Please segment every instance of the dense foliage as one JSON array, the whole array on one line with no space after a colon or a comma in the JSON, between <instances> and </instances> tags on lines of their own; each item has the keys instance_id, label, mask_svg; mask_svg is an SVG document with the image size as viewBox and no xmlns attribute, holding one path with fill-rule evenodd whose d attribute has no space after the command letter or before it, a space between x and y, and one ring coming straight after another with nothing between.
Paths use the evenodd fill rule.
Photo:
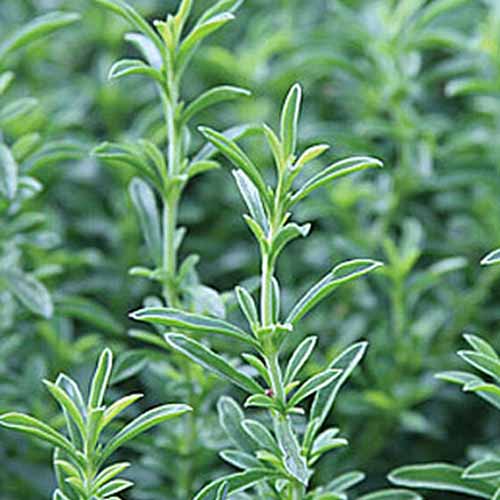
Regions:
<instances>
[{"instance_id":1,"label":"dense foliage","mask_svg":"<svg viewBox=\"0 0 500 500\"><path fill-rule=\"evenodd\" d=\"M497 426L500 390L498 290L500 277L500 219L498 136L500 129L500 3L495 0L246 0L0 0L0 459L0 498L7 500L53 498L60 500L118 499L339 499L500 498L500 461Z\"/></svg>"}]
</instances>

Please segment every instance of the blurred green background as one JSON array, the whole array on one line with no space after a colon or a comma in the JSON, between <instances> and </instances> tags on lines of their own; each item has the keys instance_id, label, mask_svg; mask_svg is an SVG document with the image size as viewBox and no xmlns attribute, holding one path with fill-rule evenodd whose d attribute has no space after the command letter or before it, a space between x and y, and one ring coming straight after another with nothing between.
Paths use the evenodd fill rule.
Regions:
<instances>
[{"instance_id":1,"label":"blurred green background","mask_svg":"<svg viewBox=\"0 0 500 500\"><path fill-rule=\"evenodd\" d=\"M228 83L251 89L252 97L215 107L199 121L221 129L240 123L276 123L284 92L297 80L304 86L305 106L301 122L301 148L317 143L331 143L330 160L350 154L375 156L384 160L385 170L354 176L324 189L303 205L297 218L313 221L312 237L293 244L278 268L287 308L306 287L340 260L367 256L387 262L383 273L345 288L306 319L301 335L319 334L318 365L358 338L370 341L369 353L339 399L332 418L350 441L350 447L319 463L318 482L352 467L364 469L368 477L361 490L384 485L386 472L400 464L442 460L462 464L495 449L498 434L494 415L486 404L432 378L436 371L461 366L454 353L462 346L462 332L480 333L498 349L500 271L479 268L480 257L500 243L500 1L460 1L390 0L246 0L236 19L202 47L191 67L183 93L186 99L215 84ZM126 188L133 172L101 166L90 153L100 141L144 138L162 142L161 111L152 85L139 77L108 83L106 74L115 58L136 52L122 38L130 27L89 0L0 0L0 40L38 14L56 9L81 13L80 21L0 61L0 67L17 75L0 105L29 97L36 99L12 120L4 108L0 123L4 138L10 145L26 133L39 132L45 153L28 157L25 169L44 186L25 208L37 220L11 229L6 211L0 211L0 267L17 266L36 275L52 293L56 314L48 320L32 314L0 288L0 412L19 409L50 420L57 415L40 382L63 370L85 381L101 347L111 345L122 365L113 391L145 391L145 407L158 402L183 401L188 388L169 358L129 338L127 313L157 291L148 281L128 276L128 268L148 261ZM257 251L241 217L243 207L227 169L207 173L189 185L179 216L189 232L181 252L200 254L199 273L203 282L224 293L258 272ZM207 378L195 453L182 456L183 421L158 431L141 441L125 458L134 462L131 474L136 481L133 499L184 498L225 469L216 452L224 446L215 411L216 397L232 391L225 383ZM46 498L52 485L47 450L21 437L0 431L0 499L5 500ZM178 6L175 0L130 0L147 19L162 18ZM261 138L246 139L254 157L271 170L271 159ZM201 12L211 2L198 0L194 9ZM197 146L203 141L193 127L192 142Z\"/></svg>"}]
</instances>

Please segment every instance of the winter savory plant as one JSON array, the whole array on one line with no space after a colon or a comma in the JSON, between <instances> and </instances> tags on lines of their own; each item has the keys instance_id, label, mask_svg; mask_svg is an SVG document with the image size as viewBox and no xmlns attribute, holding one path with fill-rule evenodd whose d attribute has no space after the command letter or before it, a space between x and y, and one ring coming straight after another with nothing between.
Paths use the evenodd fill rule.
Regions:
<instances>
[{"instance_id":1,"label":"winter savory plant","mask_svg":"<svg viewBox=\"0 0 500 500\"><path fill-rule=\"evenodd\" d=\"M53 303L48 291L38 277L47 273L47 269L28 272L23 269L22 260L23 247L29 242L43 250L43 231L44 215L30 211L27 205L43 188L42 184L32 175L33 171L47 160L41 135L31 131L22 134L11 143L7 140L7 135L24 121L31 119L39 106L38 100L32 97L25 97L5 100L5 95L13 83L15 75L12 71L4 70L11 54L29 44L60 29L75 23L80 18L76 13L53 12L35 19L0 41L0 111L0 284L2 288L0 311L2 315L0 330L4 324L10 325L15 309L13 302L14 298L31 312L46 318L51 317L53 310Z\"/></svg>"},{"instance_id":2,"label":"winter savory plant","mask_svg":"<svg viewBox=\"0 0 500 500\"><path fill-rule=\"evenodd\" d=\"M362 342L350 346L320 372L304 380L300 374L311 355L318 340L314 335L303 340L286 360L282 356L284 341L292 341L301 319L339 286L366 275L380 267L382 263L369 259L355 259L338 264L303 295L285 316L280 309L281 292L276 273L277 260L287 244L298 238L306 238L310 230L310 224L300 225L291 221L293 207L325 184L355 172L383 166L378 159L367 157L354 157L335 162L299 183L294 181L306 172L310 163L329 148L325 145L316 145L297 155L297 132L302 96L301 86L295 84L287 95L282 110L279 134L264 124L262 130L273 155L275 168L275 182L273 186L266 183L263 172L232 138L207 127L201 127L200 131L214 147L237 168L232 173L249 213L243 217L259 246L261 267L259 304L249 291L239 285L235 291L238 303L247 323L246 329L210 314L189 313L174 307L146 307L130 314L134 319L168 327L170 331L164 337L169 347L246 392L244 408L265 410L266 414L255 413L255 418L246 418L240 406L232 398L224 397L219 402L220 422L236 449L224 450L221 457L241 471L216 480L205 487L195 496L196 500L231 498L233 494L254 488L254 498L309 499L346 498L348 489L363 479L363 474L355 472L333 478L328 485L310 487L315 464L326 452L348 444L336 428L324 428L340 388L363 357L368 343ZM236 367L224 356L214 351L207 342L213 336L225 336L227 344L237 342L246 349L240 354L247 366ZM385 490L362 496L363 499L420 498L415 493L399 490Z\"/></svg>"},{"instance_id":3,"label":"winter savory plant","mask_svg":"<svg viewBox=\"0 0 500 500\"><path fill-rule=\"evenodd\" d=\"M494 500L500 499L500 457L493 451L482 458L473 462L464 468L447 463L434 463L404 466L394 470L389 476L390 481L397 485L409 487L455 492L477 498L484 498ZM493 347L485 340L475 335L467 334L464 337L470 349L458 351L459 356L475 371L448 371L436 374L438 378L461 386L464 392L472 392L496 408L500 410L500 357ZM482 259L481 265L492 265L500 263L500 250L494 250Z\"/></svg>"},{"instance_id":4,"label":"winter savory plant","mask_svg":"<svg viewBox=\"0 0 500 500\"><path fill-rule=\"evenodd\" d=\"M205 313L223 319L225 315L225 304L220 294L214 289L201 283L196 270L198 255L189 255L180 262L179 251L187 230L179 225L179 205L186 187L195 176L219 167L213 157L217 150L209 144L192 154L190 125L200 113L220 103L248 96L249 92L242 88L226 85L211 88L187 103L183 97L185 71L202 41L232 20L242 0L220 0L209 7L197 19L192 20L193 1L183 0L174 15L168 15L165 20L154 20L154 29L128 4L120 0L95 0L100 4L128 21L137 32L127 34L125 38L137 48L143 59L120 59L109 70L109 79L114 80L131 75L143 75L154 82L163 114L164 132L159 143L144 139L137 142L106 142L94 149L94 155L110 166L131 169L135 175L129 185L129 193L138 217L152 267L136 266L129 271L134 276L150 280L161 287L161 296L149 296L144 300L145 305L161 307L165 305L185 313ZM187 401L196 411L179 424L179 436L169 442L163 454L169 464L161 474L173 473L177 483L176 492L169 493L180 498L192 497L196 476L205 475L212 462L204 463L200 455L209 448L200 435L200 431L206 423L205 400L216 399L204 372L183 357L173 356L168 360L176 372L179 386L187 387ZM132 337L156 346L165 346L158 336L136 328L130 332ZM228 129L224 135L227 139L240 137L252 129L248 125Z\"/></svg>"},{"instance_id":5,"label":"winter savory plant","mask_svg":"<svg viewBox=\"0 0 500 500\"><path fill-rule=\"evenodd\" d=\"M153 427L170 419L191 411L189 406L181 404L166 404L142 413L130 422L116 429L115 420L131 405L141 398L143 394L132 394L121 398L109 405L105 403L105 396L112 373L113 357L110 349L105 349L100 356L91 382L87 399L85 400L80 389L74 380L64 374L60 374L55 382L44 381L48 390L60 406L67 431L67 436L55 428L31 416L19 413L8 413L0 416L0 426L31 435L49 444L54 448L53 463L58 486L53 495L53 500L82 500L119 499L118 493L130 488L133 482L116 477L131 465L126 462L108 463L113 453L128 442Z\"/></svg>"}]
</instances>

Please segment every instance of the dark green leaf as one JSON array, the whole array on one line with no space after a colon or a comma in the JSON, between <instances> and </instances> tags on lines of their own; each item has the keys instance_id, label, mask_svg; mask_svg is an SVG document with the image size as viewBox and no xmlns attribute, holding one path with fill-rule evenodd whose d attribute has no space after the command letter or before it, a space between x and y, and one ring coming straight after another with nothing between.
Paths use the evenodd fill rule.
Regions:
<instances>
[{"instance_id":1,"label":"dark green leaf","mask_svg":"<svg viewBox=\"0 0 500 500\"><path fill-rule=\"evenodd\" d=\"M247 333L235 326L221 319L203 315L184 312L178 309L168 308L154 307L141 309L130 314L133 319L167 326L176 330L189 333L207 335L218 334L237 339L251 345L255 345L255 341Z\"/></svg>"},{"instance_id":2,"label":"dark green leaf","mask_svg":"<svg viewBox=\"0 0 500 500\"><path fill-rule=\"evenodd\" d=\"M10 200L14 199L17 191L18 181L18 166L9 148L5 145L0 143L0 193L8 199Z\"/></svg>"},{"instance_id":3,"label":"dark green leaf","mask_svg":"<svg viewBox=\"0 0 500 500\"><path fill-rule=\"evenodd\" d=\"M309 290L297 303L287 317L286 322L294 325L309 311L318 303L326 297L339 286L346 283L363 276L384 265L380 262L369 259L354 259L356 260L347 261L335 266L331 272Z\"/></svg>"},{"instance_id":4,"label":"dark green leaf","mask_svg":"<svg viewBox=\"0 0 500 500\"><path fill-rule=\"evenodd\" d=\"M488 482L476 479L467 479L462 477L464 470L458 467L444 463L435 463L433 464L405 466L392 471L389 476L389 480L393 483L401 486L421 488L436 490L451 491L482 498L490 498L495 493L496 488Z\"/></svg>"},{"instance_id":5,"label":"dark green leaf","mask_svg":"<svg viewBox=\"0 0 500 500\"><path fill-rule=\"evenodd\" d=\"M147 245L151 257L156 265L160 266L162 262L162 235L160 217L154 192L147 183L138 178L134 178L129 185L129 192L138 216L143 235Z\"/></svg>"},{"instance_id":6,"label":"dark green leaf","mask_svg":"<svg viewBox=\"0 0 500 500\"><path fill-rule=\"evenodd\" d=\"M192 408L184 404L167 404L152 409L142 414L127 425L108 441L103 451L101 460L103 461L113 453L117 449L129 441L153 427L173 418L180 416L188 412L192 411Z\"/></svg>"},{"instance_id":7,"label":"dark green leaf","mask_svg":"<svg viewBox=\"0 0 500 500\"><path fill-rule=\"evenodd\" d=\"M192 102L187 107L183 114L183 121L186 123L197 114L211 106L222 102L236 99L243 96L248 96L252 94L248 90L238 87L224 85L224 86L215 87L205 92Z\"/></svg>"},{"instance_id":8,"label":"dark green leaf","mask_svg":"<svg viewBox=\"0 0 500 500\"><path fill-rule=\"evenodd\" d=\"M212 371L222 378L240 387L251 394L256 393L264 393L263 389L255 380L236 369L222 357L198 342L191 339L183 335L175 334L167 334L165 338L167 342L171 347L180 352L203 367Z\"/></svg>"},{"instance_id":9,"label":"dark green leaf","mask_svg":"<svg viewBox=\"0 0 500 500\"><path fill-rule=\"evenodd\" d=\"M299 84L295 84L290 90L285 100L281 115L281 128L280 130L281 140L283 147L283 154L286 159L295 153L297 142L297 132L302 96L302 90Z\"/></svg>"},{"instance_id":10,"label":"dark green leaf","mask_svg":"<svg viewBox=\"0 0 500 500\"><path fill-rule=\"evenodd\" d=\"M16 31L0 44L0 61L9 53L45 36L50 34L59 29L74 23L80 19L79 15L75 13L68 13L56 11L35 18Z\"/></svg>"}]
</instances>

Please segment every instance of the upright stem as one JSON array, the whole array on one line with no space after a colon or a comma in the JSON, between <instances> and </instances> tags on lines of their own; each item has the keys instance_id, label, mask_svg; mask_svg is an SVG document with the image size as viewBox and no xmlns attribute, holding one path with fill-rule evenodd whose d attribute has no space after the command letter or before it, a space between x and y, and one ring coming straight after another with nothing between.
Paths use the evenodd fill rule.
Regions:
<instances>
[{"instance_id":1,"label":"upright stem","mask_svg":"<svg viewBox=\"0 0 500 500\"><path fill-rule=\"evenodd\" d=\"M303 500L305 493L305 486L300 483L296 481L292 483L291 484L291 491L290 500Z\"/></svg>"},{"instance_id":2,"label":"upright stem","mask_svg":"<svg viewBox=\"0 0 500 500\"><path fill-rule=\"evenodd\" d=\"M272 280L274 272L274 267L268 255L264 254L262 258L261 297L261 322L263 327L269 327L273 325L274 321L272 312L273 292L273 287ZM281 370L279 364L279 351L273 343L268 331L264 340L264 348L266 364L269 372L273 392L278 402L284 404L286 400L285 390L283 384Z\"/></svg>"},{"instance_id":3,"label":"upright stem","mask_svg":"<svg viewBox=\"0 0 500 500\"><path fill-rule=\"evenodd\" d=\"M174 280L177 273L177 250L175 242L177 223L178 206L180 194L176 192L168 192L163 199L163 270L165 274L164 291L164 295L170 307L178 307L179 299ZM181 135L176 122L176 117L178 105L178 88L174 78L169 78L167 92L161 91L168 140L167 159L168 177L171 178L179 173L182 163L181 152L182 154L182 148L180 143Z\"/></svg>"},{"instance_id":4,"label":"upright stem","mask_svg":"<svg viewBox=\"0 0 500 500\"><path fill-rule=\"evenodd\" d=\"M178 260L176 238L177 223L179 204L182 190L175 188L163 197L163 260L162 264L165 277L163 292L169 306L184 309L175 281L177 274ZM161 92L167 132L168 146L167 153L168 179L179 175L184 161L184 150L182 145L183 131L178 125L176 118L179 106L179 91L177 78L169 72L167 94ZM184 444L185 448L185 463L183 468L184 472L180 479L182 494L187 498L192 498L193 478L196 473L195 451L197 436L196 415L193 411L188 417L188 430L185 436ZM191 368L191 362L185 359L180 361L180 366L188 383L189 393L188 401L195 410L199 405L196 400L197 396L193 388L193 382Z\"/></svg>"},{"instance_id":5,"label":"upright stem","mask_svg":"<svg viewBox=\"0 0 500 500\"><path fill-rule=\"evenodd\" d=\"M179 299L174 280L177 273L177 251L175 241L175 237L177 221L178 203L178 196L171 196L164 200L163 213L163 269L165 273L164 294L169 306L174 307L178 305Z\"/></svg>"},{"instance_id":6,"label":"upright stem","mask_svg":"<svg viewBox=\"0 0 500 500\"><path fill-rule=\"evenodd\" d=\"M263 327L268 327L273 324L272 309L272 296L273 292L272 287L272 279L274 271L273 267L267 254L262 255L261 295L261 322Z\"/></svg>"}]
</instances>

